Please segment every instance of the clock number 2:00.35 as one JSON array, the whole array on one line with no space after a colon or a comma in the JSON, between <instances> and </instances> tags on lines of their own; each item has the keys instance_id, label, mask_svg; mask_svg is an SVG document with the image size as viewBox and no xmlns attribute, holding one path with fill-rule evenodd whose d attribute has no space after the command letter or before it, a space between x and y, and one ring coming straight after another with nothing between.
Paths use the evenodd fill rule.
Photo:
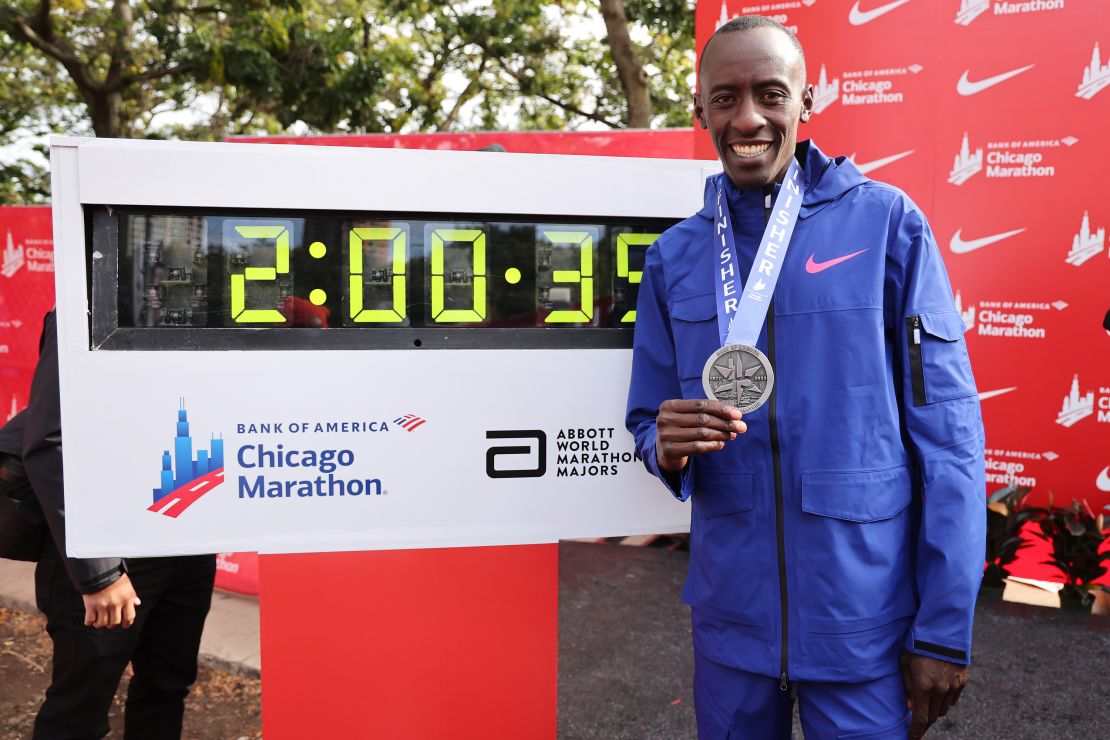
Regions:
<instances>
[{"instance_id":1,"label":"clock number 2:00.35","mask_svg":"<svg viewBox=\"0 0 1110 740\"><path fill-rule=\"evenodd\" d=\"M349 230L349 298L350 320L355 323L400 323L406 320L407 290L408 230L396 227L356 227ZM481 229L436 228L430 233L430 308L433 321L443 323L472 323L485 321L488 279L486 254L487 234ZM234 231L243 239L272 242L275 249L273 266L248 266L230 275L231 318L237 323L285 323L286 317L275 308L257 309L247 308L247 282L273 282L290 271L290 231L285 225L235 225ZM555 284L576 285L579 292L578 309L553 309L543 320L550 324L590 322L593 318L595 297L594 238L592 231L537 228L537 237L554 248L578 250L578 269L551 269L550 281ZM390 308L369 309L365 307L366 273L364 263L364 246L368 241L387 244L392 303ZM449 250L470 250L468 275L472 290L472 300L469 308L446 309L446 284L448 280L445 256ZM640 282L643 272L630 269L629 251L632 247L646 248L659 237L653 233L619 233L615 237L616 277L634 286ZM636 311L628 310L619 318L620 323L635 323Z\"/></svg>"}]
</instances>

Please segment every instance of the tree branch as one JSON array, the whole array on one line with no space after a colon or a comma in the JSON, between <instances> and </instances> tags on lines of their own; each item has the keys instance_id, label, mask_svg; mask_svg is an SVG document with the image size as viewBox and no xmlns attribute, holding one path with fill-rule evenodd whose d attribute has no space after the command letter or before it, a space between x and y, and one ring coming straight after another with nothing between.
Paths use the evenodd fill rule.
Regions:
<instances>
[{"instance_id":1,"label":"tree branch","mask_svg":"<svg viewBox=\"0 0 1110 740\"><path fill-rule=\"evenodd\" d=\"M620 122L613 122L596 113L591 113L582 109L575 105L561 100L549 94L541 92L526 93L544 100L566 111L593 121L598 122L613 128L622 128ZM501 59L494 57L494 61L521 85L525 84L524 76L511 68ZM485 50L484 44L478 44Z\"/></svg>"},{"instance_id":2,"label":"tree branch","mask_svg":"<svg viewBox=\"0 0 1110 740\"><path fill-rule=\"evenodd\" d=\"M101 91L103 86L90 72L86 65L77 56L73 49L64 41L55 40L52 28L49 21L49 10L50 0L41 0L40 13L33 26L24 18L18 16L12 19L14 29L22 40L61 63L71 75L78 88L85 94ZM41 9L46 8L45 26L40 26L42 16Z\"/></svg>"}]
</instances>

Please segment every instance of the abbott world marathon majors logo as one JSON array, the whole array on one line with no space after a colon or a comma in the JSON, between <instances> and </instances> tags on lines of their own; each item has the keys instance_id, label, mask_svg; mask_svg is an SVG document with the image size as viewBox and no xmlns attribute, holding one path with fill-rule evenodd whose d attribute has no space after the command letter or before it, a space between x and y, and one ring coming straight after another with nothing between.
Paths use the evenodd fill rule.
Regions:
<instances>
[{"instance_id":1,"label":"abbott world marathon majors logo","mask_svg":"<svg viewBox=\"0 0 1110 740\"><path fill-rule=\"evenodd\" d=\"M1052 313L1065 310L1069 304L1061 300L1050 302L984 300L977 303L965 303L960 291L955 294L956 308L960 314L966 329L980 336L1025 339L1044 339L1047 335L1046 327L1041 326Z\"/></svg>"},{"instance_id":2,"label":"abbott world marathon majors logo","mask_svg":"<svg viewBox=\"0 0 1110 740\"><path fill-rule=\"evenodd\" d=\"M565 427L552 432L538 429L486 430L486 439L495 441L487 447L485 463L487 476L494 479L543 477L549 473L549 461L554 460L554 475L559 478L590 478L618 476L629 462L639 464L641 459L632 449L632 439L622 431L618 440L615 427Z\"/></svg>"},{"instance_id":3,"label":"abbott world marathon majors logo","mask_svg":"<svg viewBox=\"0 0 1110 740\"><path fill-rule=\"evenodd\" d=\"M906 101L906 93L902 88L907 76L916 75L925 69L922 65L914 64L902 67L879 68L844 71L839 77L830 77L826 65L822 64L813 91L813 113L821 114L837 101L844 107L900 104Z\"/></svg>"},{"instance_id":4,"label":"abbott world marathon majors logo","mask_svg":"<svg viewBox=\"0 0 1110 740\"><path fill-rule=\"evenodd\" d=\"M1055 155L1063 147L1071 147L1078 143L1078 139L1070 136L1056 139L988 141L985 146L973 146L970 136L965 132L947 181L956 186L961 186L975 175L985 171L987 179L1018 179L1054 177L1056 173Z\"/></svg>"}]
</instances>

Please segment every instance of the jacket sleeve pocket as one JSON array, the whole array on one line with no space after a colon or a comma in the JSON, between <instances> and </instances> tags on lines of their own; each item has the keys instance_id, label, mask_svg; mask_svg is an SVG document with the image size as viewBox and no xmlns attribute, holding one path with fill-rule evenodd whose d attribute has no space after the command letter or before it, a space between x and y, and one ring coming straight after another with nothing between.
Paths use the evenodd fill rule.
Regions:
<instances>
[{"instance_id":1,"label":"jacket sleeve pocket","mask_svg":"<svg viewBox=\"0 0 1110 740\"><path fill-rule=\"evenodd\" d=\"M752 510L754 506L754 475L746 473L724 473L699 469L697 473L694 493L692 498L694 515L703 519L709 519Z\"/></svg>"},{"instance_id":2,"label":"jacket sleeve pocket","mask_svg":"<svg viewBox=\"0 0 1110 740\"><path fill-rule=\"evenodd\" d=\"M811 472L802 474L802 510L811 514L854 522L874 522L892 518L904 509L912 501L909 471L905 465L881 470L840 472Z\"/></svg>"},{"instance_id":3,"label":"jacket sleeve pocket","mask_svg":"<svg viewBox=\"0 0 1110 740\"><path fill-rule=\"evenodd\" d=\"M676 350L677 368L681 379L697 378L700 380L705 361L713 351L719 348L719 331L717 321L716 303L714 294L707 293L675 298L670 308L672 327Z\"/></svg>"},{"instance_id":4,"label":"jacket sleeve pocket","mask_svg":"<svg viewBox=\"0 0 1110 740\"><path fill-rule=\"evenodd\" d=\"M907 335L909 343L909 360L914 406L920 406L975 395L976 391L963 335L965 328L961 316L955 312L920 313L907 318Z\"/></svg>"}]
</instances>

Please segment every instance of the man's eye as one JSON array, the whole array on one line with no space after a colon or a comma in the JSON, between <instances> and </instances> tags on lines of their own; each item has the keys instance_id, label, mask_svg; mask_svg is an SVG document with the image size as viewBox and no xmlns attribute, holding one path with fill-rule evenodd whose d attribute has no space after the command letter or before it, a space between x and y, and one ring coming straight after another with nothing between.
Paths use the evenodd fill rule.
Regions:
<instances>
[{"instance_id":1,"label":"man's eye","mask_svg":"<svg viewBox=\"0 0 1110 740\"><path fill-rule=\"evenodd\" d=\"M766 102L773 103L778 103L787 99L787 95L779 92L770 91L763 94L763 98Z\"/></svg>"},{"instance_id":2,"label":"man's eye","mask_svg":"<svg viewBox=\"0 0 1110 740\"><path fill-rule=\"evenodd\" d=\"M731 96L719 96L714 98L712 102L717 105L726 104L730 104L735 99Z\"/></svg>"}]
</instances>

